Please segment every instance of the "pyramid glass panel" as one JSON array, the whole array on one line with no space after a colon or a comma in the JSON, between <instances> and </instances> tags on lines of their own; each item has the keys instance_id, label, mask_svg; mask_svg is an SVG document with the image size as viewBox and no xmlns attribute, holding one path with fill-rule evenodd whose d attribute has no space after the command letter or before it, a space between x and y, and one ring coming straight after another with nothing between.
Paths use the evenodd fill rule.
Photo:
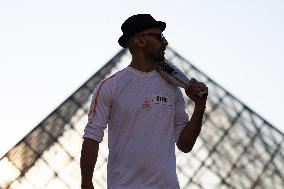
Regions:
<instances>
[{"instance_id":1,"label":"pyramid glass panel","mask_svg":"<svg viewBox=\"0 0 284 189\"><path fill-rule=\"evenodd\" d=\"M202 130L192 151L186 155L176 148L178 178L182 189L225 189L268 188L283 189L284 183L284 135L252 110L178 54L173 49L168 48L166 54L167 59L183 70L188 75L206 83L209 88L207 107L204 117ZM65 189L80 188L80 168L79 164L83 130L87 121L87 114L89 109L92 92L99 82L127 66L131 60L130 53L126 50L122 50L106 64L40 123L27 135L21 140L0 159L0 189L52 189L56 188ZM107 180L107 166L108 149L107 145L108 137L106 128L104 140L100 145L99 154L94 173L93 181L96 189L105 189ZM188 114L192 114L194 104L186 97L186 110Z\"/></svg>"}]
</instances>

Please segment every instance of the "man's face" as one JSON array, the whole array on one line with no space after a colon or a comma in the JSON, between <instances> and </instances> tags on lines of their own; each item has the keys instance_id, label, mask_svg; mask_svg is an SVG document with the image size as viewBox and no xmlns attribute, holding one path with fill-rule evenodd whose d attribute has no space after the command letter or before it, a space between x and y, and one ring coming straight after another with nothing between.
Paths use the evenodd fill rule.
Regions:
<instances>
[{"instance_id":1,"label":"man's face","mask_svg":"<svg viewBox=\"0 0 284 189\"><path fill-rule=\"evenodd\" d=\"M166 47L168 44L167 40L164 37L161 30L158 28L155 28L151 29L145 30L139 34L139 37L143 40L145 41L144 52L145 56L151 60L156 62L157 61L161 61L165 59L165 51Z\"/></svg>"}]
</instances>

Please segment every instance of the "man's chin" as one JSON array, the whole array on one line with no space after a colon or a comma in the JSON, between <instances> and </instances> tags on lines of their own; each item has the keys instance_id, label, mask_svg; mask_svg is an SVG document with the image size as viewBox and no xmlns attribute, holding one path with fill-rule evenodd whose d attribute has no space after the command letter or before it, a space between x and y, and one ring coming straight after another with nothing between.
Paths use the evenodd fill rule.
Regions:
<instances>
[{"instance_id":1,"label":"man's chin","mask_svg":"<svg viewBox=\"0 0 284 189\"><path fill-rule=\"evenodd\" d=\"M159 56L160 61L164 61L165 60L165 56L163 52L160 57Z\"/></svg>"},{"instance_id":2,"label":"man's chin","mask_svg":"<svg viewBox=\"0 0 284 189\"><path fill-rule=\"evenodd\" d=\"M162 51L158 56L153 57L155 62L160 62L165 60L165 55Z\"/></svg>"}]
</instances>

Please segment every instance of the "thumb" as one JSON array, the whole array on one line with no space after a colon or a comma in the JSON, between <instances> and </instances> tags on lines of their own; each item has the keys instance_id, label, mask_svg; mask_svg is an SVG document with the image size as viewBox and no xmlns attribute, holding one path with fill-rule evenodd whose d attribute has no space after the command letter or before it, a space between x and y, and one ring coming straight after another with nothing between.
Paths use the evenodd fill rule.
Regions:
<instances>
[{"instance_id":1,"label":"thumb","mask_svg":"<svg viewBox=\"0 0 284 189\"><path fill-rule=\"evenodd\" d=\"M197 79L194 78L190 79L190 80L186 88L186 91L189 92L191 90L192 86L196 81L196 80Z\"/></svg>"}]
</instances>

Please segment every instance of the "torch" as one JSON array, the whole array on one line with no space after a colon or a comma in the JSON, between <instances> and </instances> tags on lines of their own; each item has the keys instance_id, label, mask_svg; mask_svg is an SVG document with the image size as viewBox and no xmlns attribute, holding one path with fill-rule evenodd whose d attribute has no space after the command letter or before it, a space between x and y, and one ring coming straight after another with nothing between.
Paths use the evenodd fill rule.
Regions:
<instances>
[{"instance_id":1,"label":"torch","mask_svg":"<svg viewBox=\"0 0 284 189\"><path fill-rule=\"evenodd\" d=\"M156 70L161 76L163 78L169 82L175 85L180 87L185 88L187 87L189 82L192 79L189 77L183 72L173 64L167 60L165 60L156 64ZM207 92L201 92L197 95L201 97L207 96Z\"/></svg>"}]
</instances>

